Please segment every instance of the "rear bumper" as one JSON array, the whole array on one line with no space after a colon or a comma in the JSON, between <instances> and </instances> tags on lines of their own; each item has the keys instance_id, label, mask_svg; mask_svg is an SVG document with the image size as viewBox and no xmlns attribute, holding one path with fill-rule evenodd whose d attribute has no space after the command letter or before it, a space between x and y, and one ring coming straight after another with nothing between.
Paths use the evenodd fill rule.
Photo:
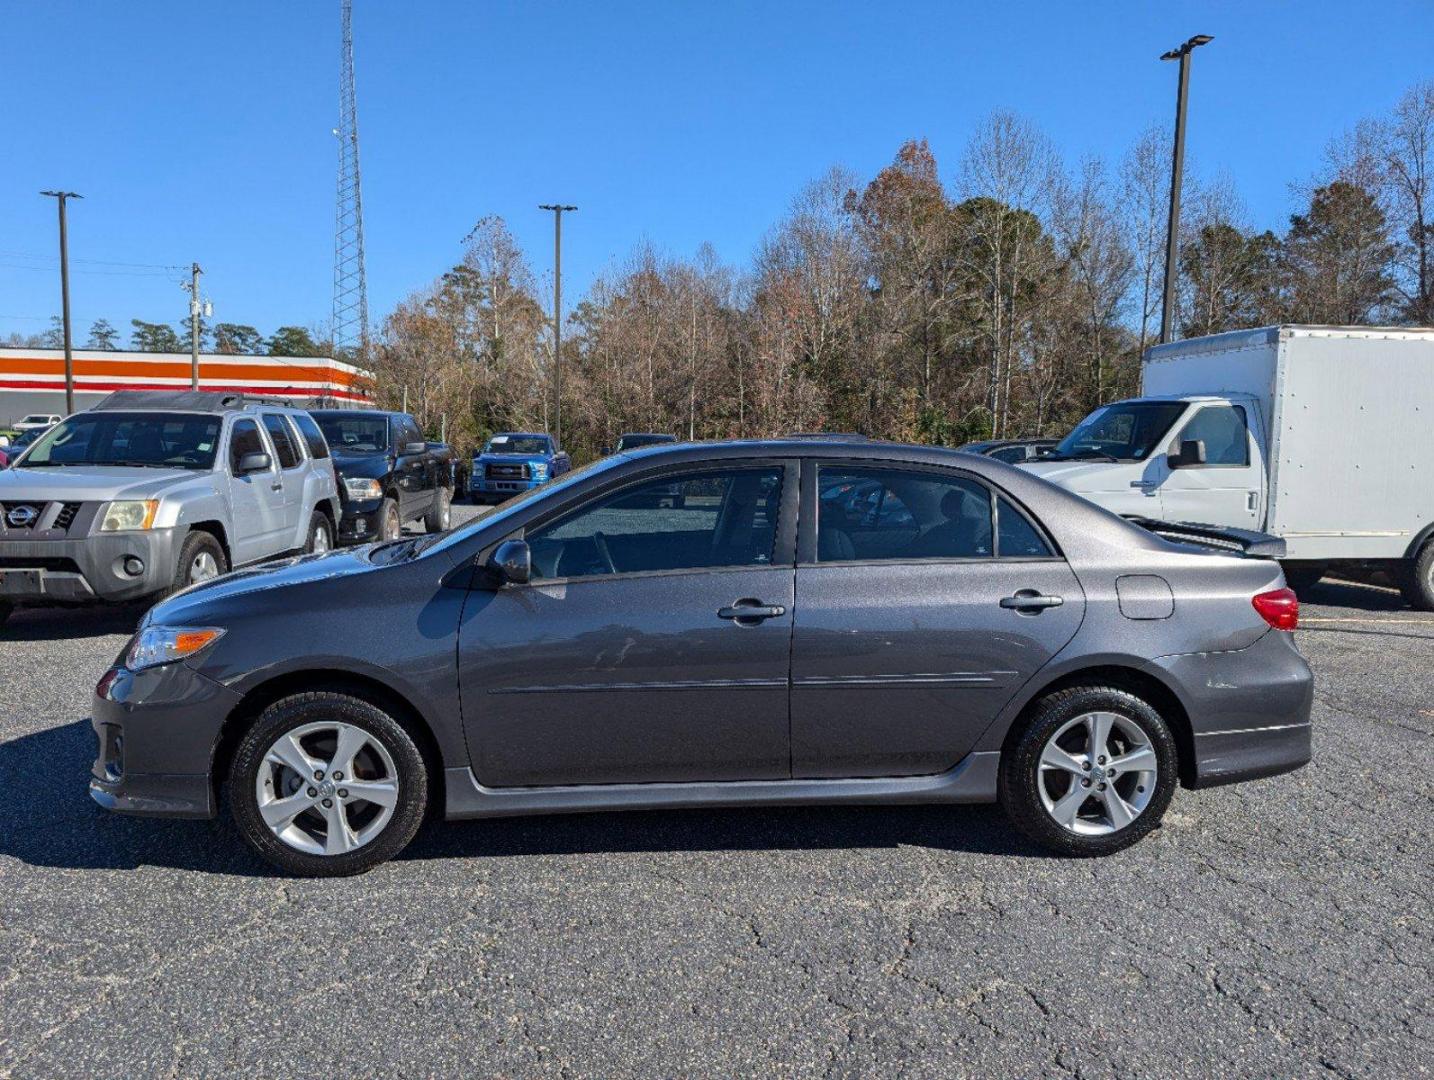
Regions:
<instances>
[{"instance_id":1,"label":"rear bumper","mask_svg":"<svg viewBox=\"0 0 1434 1080\"><path fill-rule=\"evenodd\" d=\"M1193 787L1204 788L1290 772L1310 762L1312 751L1313 676L1289 634L1271 630L1244 650L1159 657L1155 662L1180 691L1190 719L1194 744Z\"/></svg>"},{"instance_id":2,"label":"rear bumper","mask_svg":"<svg viewBox=\"0 0 1434 1080\"><path fill-rule=\"evenodd\" d=\"M134 600L157 593L173 583L176 566L176 529L97 534L73 539L33 540L13 539L13 533L0 541L0 599L25 604L75 603ZM125 569L125 559L137 558L144 567L137 575Z\"/></svg>"}]
</instances>

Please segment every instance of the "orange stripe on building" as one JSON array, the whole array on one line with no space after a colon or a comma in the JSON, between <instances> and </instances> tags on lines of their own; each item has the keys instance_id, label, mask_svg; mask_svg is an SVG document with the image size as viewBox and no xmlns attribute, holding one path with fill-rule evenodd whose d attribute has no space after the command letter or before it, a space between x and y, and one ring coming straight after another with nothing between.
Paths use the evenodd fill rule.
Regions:
<instances>
[{"instance_id":1,"label":"orange stripe on building","mask_svg":"<svg viewBox=\"0 0 1434 1080\"><path fill-rule=\"evenodd\" d=\"M268 380L318 383L351 388L362 382L361 374L323 365L301 365L290 363L256 363L237 360L230 362L201 358L199 369L201 382L229 380ZM74 375L104 378L126 377L141 378L187 378L191 367L187 361L96 360L77 358L73 362ZM0 375L64 377L64 359L22 357L0 358Z\"/></svg>"}]
</instances>

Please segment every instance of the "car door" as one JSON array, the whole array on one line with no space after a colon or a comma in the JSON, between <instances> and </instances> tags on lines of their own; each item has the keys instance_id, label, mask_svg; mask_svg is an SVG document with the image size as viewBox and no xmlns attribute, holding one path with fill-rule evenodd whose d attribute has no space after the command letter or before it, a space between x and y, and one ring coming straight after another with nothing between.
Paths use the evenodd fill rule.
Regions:
<instances>
[{"instance_id":1,"label":"car door","mask_svg":"<svg viewBox=\"0 0 1434 1080\"><path fill-rule=\"evenodd\" d=\"M1211 402L1200 405L1172 437L1166 452L1178 450L1183 441L1200 441L1205 448L1205 463L1170 469L1163 454L1156 461L1166 474L1160 486L1163 519L1176 522L1183 521L1255 529L1262 520L1261 493L1263 489L1263 467L1258 444L1251 432L1249 412L1243 403Z\"/></svg>"},{"instance_id":2,"label":"car door","mask_svg":"<svg viewBox=\"0 0 1434 1080\"><path fill-rule=\"evenodd\" d=\"M653 475L588 498L525 532L534 558L530 584L470 593L460 629L459 660L464 725L477 779L489 786L777 779L789 777L788 674L794 593L795 465L758 461ZM682 489L681 506L674 507L668 494L675 483Z\"/></svg>"},{"instance_id":3,"label":"car door","mask_svg":"<svg viewBox=\"0 0 1434 1080\"><path fill-rule=\"evenodd\" d=\"M262 422L274 452L278 473L277 487L271 486L278 512L277 532L272 553L293 550L303 546L307 538L307 516L304 512L303 456L293 432L283 414L265 412L262 416Z\"/></svg>"},{"instance_id":4,"label":"car door","mask_svg":"<svg viewBox=\"0 0 1434 1080\"><path fill-rule=\"evenodd\" d=\"M1085 598L1076 578L1042 529L1011 499L961 470L893 464L823 462L804 466L802 535L796 578L797 609L792 642L792 765L795 778L823 778L933 774L954 766L971 748L1015 692L1072 638L1082 618ZM851 523L837 502L820 494L846 487L860 492L877 486L883 515Z\"/></svg>"},{"instance_id":5,"label":"car door","mask_svg":"<svg viewBox=\"0 0 1434 1080\"><path fill-rule=\"evenodd\" d=\"M395 468L397 486L399 491L401 516L405 522L423 514L429 509L436 489L432 457L429 453L407 454L402 451L411 443L422 442L423 438L415 421L404 413L393 417L392 428L393 448L396 455Z\"/></svg>"},{"instance_id":6,"label":"car door","mask_svg":"<svg viewBox=\"0 0 1434 1080\"><path fill-rule=\"evenodd\" d=\"M250 417L239 417L231 424L227 481L232 518L231 523L230 548L233 565L239 565L257 560L278 550L283 525L282 498L278 464L273 450L262 435L258 422ZM249 473L239 473L239 462L249 453L270 454L270 469Z\"/></svg>"}]
</instances>

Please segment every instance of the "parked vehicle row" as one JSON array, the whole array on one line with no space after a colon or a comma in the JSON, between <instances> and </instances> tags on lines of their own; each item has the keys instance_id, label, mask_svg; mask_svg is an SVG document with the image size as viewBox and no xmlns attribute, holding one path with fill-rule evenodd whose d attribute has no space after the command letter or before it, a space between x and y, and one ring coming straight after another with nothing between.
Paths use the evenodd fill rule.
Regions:
<instances>
[{"instance_id":1,"label":"parked vehicle row","mask_svg":"<svg viewBox=\"0 0 1434 1080\"><path fill-rule=\"evenodd\" d=\"M532 432L502 432L491 436L474 459L469 484L469 493L475 502L500 502L517 494L529 491L558 477L571 469L571 459L551 434Z\"/></svg>"},{"instance_id":2,"label":"parked vehicle row","mask_svg":"<svg viewBox=\"0 0 1434 1080\"><path fill-rule=\"evenodd\" d=\"M1115 852L1156 828L1178 785L1201 787L1293 770L1310 758L1311 673L1291 641L1298 607L1273 560L1279 541L1233 533L1173 544L1020 468L950 450L834 438L655 446L611 456L512 498L501 509L444 535L412 537L234 573L160 602L96 690L93 798L127 813L206 818L218 814L221 789L246 842L289 872L332 876L363 871L401 851L430 809L451 819L605 809L836 803L1002 803L1016 826L1041 843L1074 856Z\"/></svg>"}]
</instances>

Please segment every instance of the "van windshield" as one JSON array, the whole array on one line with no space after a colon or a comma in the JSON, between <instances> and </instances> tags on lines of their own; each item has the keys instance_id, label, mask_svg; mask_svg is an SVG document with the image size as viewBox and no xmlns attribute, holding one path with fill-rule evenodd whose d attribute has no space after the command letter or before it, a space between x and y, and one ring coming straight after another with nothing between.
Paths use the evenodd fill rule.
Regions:
<instances>
[{"instance_id":1,"label":"van windshield","mask_svg":"<svg viewBox=\"0 0 1434 1080\"><path fill-rule=\"evenodd\" d=\"M1120 461L1144 461L1188 406L1187 402L1145 401L1128 401L1115 403L1098 409L1084 419L1048 454L1041 457L1041 461L1085 459Z\"/></svg>"}]
</instances>

